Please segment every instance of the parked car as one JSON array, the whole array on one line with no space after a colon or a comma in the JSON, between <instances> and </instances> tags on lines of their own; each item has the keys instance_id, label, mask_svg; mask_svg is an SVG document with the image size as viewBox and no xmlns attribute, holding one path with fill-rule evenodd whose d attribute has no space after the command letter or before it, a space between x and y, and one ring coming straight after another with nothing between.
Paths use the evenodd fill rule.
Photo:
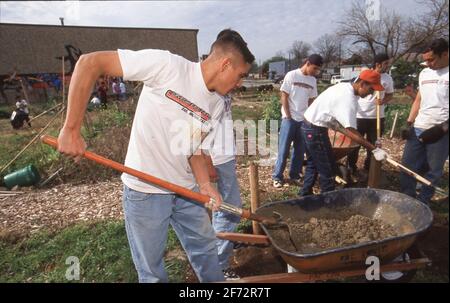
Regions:
<instances>
[{"instance_id":1,"label":"parked car","mask_svg":"<svg viewBox=\"0 0 450 303\"><path fill-rule=\"evenodd\" d=\"M330 83L333 85L340 83L343 79L342 78L340 75L333 75L330 80Z\"/></svg>"}]
</instances>

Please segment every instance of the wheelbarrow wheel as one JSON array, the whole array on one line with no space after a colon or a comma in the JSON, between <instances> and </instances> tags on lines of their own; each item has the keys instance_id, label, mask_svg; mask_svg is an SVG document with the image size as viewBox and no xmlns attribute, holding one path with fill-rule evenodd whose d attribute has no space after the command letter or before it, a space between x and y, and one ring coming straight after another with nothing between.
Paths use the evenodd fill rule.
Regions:
<instances>
[{"instance_id":1,"label":"wheelbarrow wheel","mask_svg":"<svg viewBox=\"0 0 450 303\"><path fill-rule=\"evenodd\" d=\"M418 269L412 269L404 272L400 271L386 272L380 274L380 278L379 282L384 283L407 283L411 281L415 275ZM418 248L414 244L405 252L400 256L393 260L396 261L408 261L415 258L420 258L421 254Z\"/></svg>"}]
</instances>

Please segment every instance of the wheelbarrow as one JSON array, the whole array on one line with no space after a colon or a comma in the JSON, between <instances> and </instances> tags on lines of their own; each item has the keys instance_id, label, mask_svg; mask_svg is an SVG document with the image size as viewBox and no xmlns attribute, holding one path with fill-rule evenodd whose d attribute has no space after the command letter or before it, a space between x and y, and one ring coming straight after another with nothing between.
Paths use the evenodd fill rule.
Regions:
<instances>
[{"instance_id":1,"label":"wheelbarrow","mask_svg":"<svg viewBox=\"0 0 450 303\"><path fill-rule=\"evenodd\" d=\"M341 133L337 131L330 129L329 128L328 133L333 153L336 161L337 161L343 158L353 151L357 149L360 145L348 137Z\"/></svg>"},{"instance_id":2,"label":"wheelbarrow","mask_svg":"<svg viewBox=\"0 0 450 303\"><path fill-rule=\"evenodd\" d=\"M301 273L320 276L331 272L356 270L366 267L366 259L370 256L376 256L382 265L387 264L403 254L411 247L419 235L427 230L432 224L433 216L429 207L417 200L406 195L392 191L376 189L349 188L312 196L308 196L293 200L274 202L266 204L256 210L257 214L265 215L275 211L281 214L284 218L306 223L312 218L323 219L333 219L346 220L354 215L361 215L373 219L377 219L393 227L397 231L397 236L341 247L310 252L286 248L286 243L278 243L273 231L270 226L260 225L266 235L245 235L233 233L218 234L218 238L255 244L271 244L284 260L288 264ZM414 266L409 263L409 267L397 267L405 270ZM263 280L249 280L248 282L255 282Z\"/></svg>"}]
</instances>

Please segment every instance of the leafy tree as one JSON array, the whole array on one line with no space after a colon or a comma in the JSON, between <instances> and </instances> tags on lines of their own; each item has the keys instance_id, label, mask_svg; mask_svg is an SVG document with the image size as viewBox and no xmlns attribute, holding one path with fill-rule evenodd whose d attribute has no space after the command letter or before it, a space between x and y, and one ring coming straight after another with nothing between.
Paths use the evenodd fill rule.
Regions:
<instances>
[{"instance_id":1,"label":"leafy tree","mask_svg":"<svg viewBox=\"0 0 450 303\"><path fill-rule=\"evenodd\" d=\"M401 59L400 59L392 66L392 70L391 74L393 78L396 88L403 88L409 84L413 84L414 87L417 87L418 83L418 76L422 68L417 61L411 62Z\"/></svg>"}]
</instances>

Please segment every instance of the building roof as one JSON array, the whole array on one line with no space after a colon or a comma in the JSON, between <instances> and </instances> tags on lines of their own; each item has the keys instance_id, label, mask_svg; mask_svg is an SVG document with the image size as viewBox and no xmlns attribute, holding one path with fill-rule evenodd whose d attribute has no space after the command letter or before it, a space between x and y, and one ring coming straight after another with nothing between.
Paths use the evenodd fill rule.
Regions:
<instances>
[{"instance_id":1,"label":"building roof","mask_svg":"<svg viewBox=\"0 0 450 303\"><path fill-rule=\"evenodd\" d=\"M75 26L43 25L0 23L0 75L11 74L15 69L18 74L53 73L61 73L62 69L61 57L65 56L65 72L71 72L77 59L82 54L102 50L130 49L134 50L145 49L163 49L182 56L191 61L198 61L197 33L199 29L179 29L145 28L103 27Z\"/></svg>"}]
</instances>

